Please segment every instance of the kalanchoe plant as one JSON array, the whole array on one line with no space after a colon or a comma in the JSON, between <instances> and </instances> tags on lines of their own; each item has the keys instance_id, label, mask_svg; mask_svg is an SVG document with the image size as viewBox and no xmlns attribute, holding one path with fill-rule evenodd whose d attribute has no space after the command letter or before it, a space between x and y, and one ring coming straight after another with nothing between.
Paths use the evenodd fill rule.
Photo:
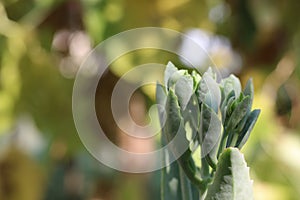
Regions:
<instances>
[{"instance_id":1,"label":"kalanchoe plant","mask_svg":"<svg viewBox=\"0 0 300 200\"><path fill-rule=\"evenodd\" d=\"M253 84L251 78L247 83L246 88L242 90L241 84L238 78L232 75L222 80L218 83L216 79L216 75L210 67L202 76L194 70L190 73L186 70L178 70L170 61L165 69L164 85L157 84L156 98L159 105L160 118L162 129L162 136L161 141L163 146L169 144L169 152L163 156L167 167L162 169L161 197L164 200L190 200L194 199L217 200L248 200L253 199L252 188L252 182L249 176L249 170L243 156L239 151L247 141L261 110L251 110L253 98ZM167 165L172 155L177 161ZM177 142L171 142L177 138Z\"/></svg>"}]
</instances>

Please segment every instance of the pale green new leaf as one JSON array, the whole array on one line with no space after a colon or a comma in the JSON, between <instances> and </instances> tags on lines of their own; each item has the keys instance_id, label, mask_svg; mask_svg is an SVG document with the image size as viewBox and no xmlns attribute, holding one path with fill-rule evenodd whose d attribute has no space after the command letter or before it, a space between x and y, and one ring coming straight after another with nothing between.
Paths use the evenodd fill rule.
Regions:
<instances>
[{"instance_id":1,"label":"pale green new leaf","mask_svg":"<svg viewBox=\"0 0 300 200\"><path fill-rule=\"evenodd\" d=\"M238 98L241 92L241 85L240 81L236 76L232 75L231 75L225 79L224 78L221 82L221 88L222 86L226 97L231 91L233 91L235 92L235 97Z\"/></svg>"},{"instance_id":2,"label":"pale green new leaf","mask_svg":"<svg viewBox=\"0 0 300 200\"><path fill-rule=\"evenodd\" d=\"M172 62L168 62L168 63L165 70L164 75L164 80L166 89L168 86L168 84L169 80L174 73L178 71L178 70Z\"/></svg>"},{"instance_id":3,"label":"pale green new leaf","mask_svg":"<svg viewBox=\"0 0 300 200\"><path fill-rule=\"evenodd\" d=\"M182 75L177 81L175 85L175 93L178 98L179 104L182 110L185 110L186 107L189 102L191 97L193 94L193 78L189 75Z\"/></svg>"},{"instance_id":4,"label":"pale green new leaf","mask_svg":"<svg viewBox=\"0 0 300 200\"><path fill-rule=\"evenodd\" d=\"M188 74L186 70L179 70L174 73L172 75L168 81L168 87L169 91L171 89L175 89L175 86L178 80L185 75L187 75Z\"/></svg>"},{"instance_id":5,"label":"pale green new leaf","mask_svg":"<svg viewBox=\"0 0 300 200\"><path fill-rule=\"evenodd\" d=\"M205 103L209 106L217 113L218 113L218 109L221 101L221 93L219 87L219 86L210 73L205 72L201 80L197 91L199 100L199 102L201 102Z\"/></svg>"},{"instance_id":6,"label":"pale green new leaf","mask_svg":"<svg viewBox=\"0 0 300 200\"><path fill-rule=\"evenodd\" d=\"M196 89L197 89L198 85L201 80L201 76L195 71L192 71L191 77L192 75L194 82L194 89L193 87L194 91L193 89L194 93Z\"/></svg>"}]
</instances>

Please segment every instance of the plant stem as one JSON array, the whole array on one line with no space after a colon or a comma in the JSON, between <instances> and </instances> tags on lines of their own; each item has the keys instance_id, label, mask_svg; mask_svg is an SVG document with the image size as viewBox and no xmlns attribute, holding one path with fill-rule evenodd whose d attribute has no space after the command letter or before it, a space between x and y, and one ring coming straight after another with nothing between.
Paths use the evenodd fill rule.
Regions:
<instances>
[{"instance_id":1,"label":"plant stem","mask_svg":"<svg viewBox=\"0 0 300 200\"><path fill-rule=\"evenodd\" d=\"M219 156L222 152L225 147L226 139L228 135L229 134L225 131L225 127L224 129L221 140L218 151L217 156L218 159L219 157Z\"/></svg>"},{"instance_id":2,"label":"plant stem","mask_svg":"<svg viewBox=\"0 0 300 200\"><path fill-rule=\"evenodd\" d=\"M191 182L194 184L199 188L200 192L205 192L207 188L208 181L207 180L205 181L200 178L202 177L199 177L199 174L197 169L193 169L193 166L191 166L191 160L185 160L179 159L178 161L184 172ZM191 157L190 159L192 159Z\"/></svg>"},{"instance_id":3,"label":"plant stem","mask_svg":"<svg viewBox=\"0 0 300 200\"><path fill-rule=\"evenodd\" d=\"M201 158L201 169L200 167L202 179L207 179L209 176L209 165L205 157L203 158Z\"/></svg>"}]
</instances>

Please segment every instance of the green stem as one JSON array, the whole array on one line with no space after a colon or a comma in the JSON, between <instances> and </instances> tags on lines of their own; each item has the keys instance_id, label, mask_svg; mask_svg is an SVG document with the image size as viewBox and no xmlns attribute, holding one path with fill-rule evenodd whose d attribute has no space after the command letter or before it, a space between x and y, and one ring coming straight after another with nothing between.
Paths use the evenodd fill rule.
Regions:
<instances>
[{"instance_id":1,"label":"green stem","mask_svg":"<svg viewBox=\"0 0 300 200\"><path fill-rule=\"evenodd\" d=\"M235 134L231 131L228 135L226 143L226 147L227 149L230 145L233 138L233 134Z\"/></svg>"},{"instance_id":2,"label":"green stem","mask_svg":"<svg viewBox=\"0 0 300 200\"><path fill-rule=\"evenodd\" d=\"M199 177L198 169L196 169L193 165L191 158L187 160L185 160L179 159L178 161L184 172L191 182L198 187L201 193L204 193L206 191L207 187L207 184L210 182L207 180L202 180L200 176Z\"/></svg>"},{"instance_id":3,"label":"green stem","mask_svg":"<svg viewBox=\"0 0 300 200\"><path fill-rule=\"evenodd\" d=\"M225 147L226 139L228 135L229 134L225 131L225 127L224 129L221 140L217 155L217 157L218 159L220 154L221 154Z\"/></svg>"},{"instance_id":4,"label":"green stem","mask_svg":"<svg viewBox=\"0 0 300 200\"><path fill-rule=\"evenodd\" d=\"M236 135L235 133L230 144L231 147L234 147L236 144L239 136L236 132Z\"/></svg>"},{"instance_id":5,"label":"green stem","mask_svg":"<svg viewBox=\"0 0 300 200\"><path fill-rule=\"evenodd\" d=\"M216 170L216 165L212 160L208 154L206 157L205 155L205 159L209 165L213 170Z\"/></svg>"},{"instance_id":6,"label":"green stem","mask_svg":"<svg viewBox=\"0 0 300 200\"><path fill-rule=\"evenodd\" d=\"M209 176L209 165L206 159L206 156L205 158L201 158L201 169L200 167L202 179L207 179Z\"/></svg>"}]
</instances>

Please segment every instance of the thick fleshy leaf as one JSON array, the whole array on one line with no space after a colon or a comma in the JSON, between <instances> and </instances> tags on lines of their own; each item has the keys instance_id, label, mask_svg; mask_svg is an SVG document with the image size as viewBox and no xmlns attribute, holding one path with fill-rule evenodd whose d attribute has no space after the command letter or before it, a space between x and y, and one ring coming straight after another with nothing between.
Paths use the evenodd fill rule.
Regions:
<instances>
[{"instance_id":1,"label":"thick fleshy leaf","mask_svg":"<svg viewBox=\"0 0 300 200\"><path fill-rule=\"evenodd\" d=\"M231 91L226 97L222 103L221 108L222 121L223 125L226 119L226 115L228 106L229 105L235 100L235 95L234 91Z\"/></svg>"},{"instance_id":2,"label":"thick fleshy leaf","mask_svg":"<svg viewBox=\"0 0 300 200\"><path fill-rule=\"evenodd\" d=\"M199 141L196 136L197 136L197 132L193 129L190 123L190 121L187 121L185 124L186 137L189 142L190 142L189 147L190 151L193 152L196 150L199 145L199 144L198 140Z\"/></svg>"},{"instance_id":3,"label":"thick fleshy leaf","mask_svg":"<svg viewBox=\"0 0 300 200\"><path fill-rule=\"evenodd\" d=\"M226 101L227 97L226 95L225 97L225 92L223 87L218 87L220 88L221 96L221 108Z\"/></svg>"},{"instance_id":4,"label":"thick fleshy leaf","mask_svg":"<svg viewBox=\"0 0 300 200\"><path fill-rule=\"evenodd\" d=\"M179 166L177 162L174 162L170 164L170 158L174 155L169 151L164 151L163 158L164 165L167 165L161 171L161 199L164 200L170 199L181 200L181 199L182 193L181 195L180 181ZM167 98L163 97L165 96L164 87L159 84L157 84L156 91L156 99L158 104L163 106L163 109L165 109ZM166 130L167 132L169 128L162 126L163 127L162 131L161 140L162 147L168 144L167 135ZM167 116L163 116L160 112L160 116L161 124L163 123L162 120L167 120L165 119L161 119Z\"/></svg>"},{"instance_id":5,"label":"thick fleshy leaf","mask_svg":"<svg viewBox=\"0 0 300 200\"><path fill-rule=\"evenodd\" d=\"M177 97L172 89L171 89L168 94L166 106L167 118L165 127L163 130L163 132L166 136L168 142L174 142L170 146L169 150L173 153L171 154L177 158L178 158L178 162L184 171L187 176L194 184L198 186L202 184L200 179L197 173L196 168L194 161L191 156L192 152L189 147L191 138L187 138L186 132L183 125L183 119L181 115L181 111L179 106Z\"/></svg>"},{"instance_id":6,"label":"thick fleshy leaf","mask_svg":"<svg viewBox=\"0 0 300 200\"><path fill-rule=\"evenodd\" d=\"M183 198L185 194L186 190L190 190L186 183L186 177L182 177L182 169L180 169L178 162L174 162L170 165L170 158L174 156L173 147L164 152L163 158L163 162L165 162L166 167L162 169L161 173L161 199L164 200L174 199L177 200L184 200ZM166 125L163 129L161 140L163 146L167 145L179 132L183 131L180 125L182 119L180 115L180 110L177 99L172 89L167 98L166 102L166 106L167 118Z\"/></svg>"},{"instance_id":7,"label":"thick fleshy leaf","mask_svg":"<svg viewBox=\"0 0 300 200\"><path fill-rule=\"evenodd\" d=\"M218 109L221 101L221 92L218 84L217 83L209 73L205 72L201 80L197 91L199 100L200 102L204 102L205 103L210 107L217 113L218 113Z\"/></svg>"},{"instance_id":8,"label":"thick fleshy leaf","mask_svg":"<svg viewBox=\"0 0 300 200\"><path fill-rule=\"evenodd\" d=\"M167 96L166 104L167 120L166 132L169 141L178 133L185 134L180 132L185 130L180 130L183 124L183 117L182 119L180 108L178 103L178 99L173 90L170 90Z\"/></svg>"},{"instance_id":9,"label":"thick fleshy leaf","mask_svg":"<svg viewBox=\"0 0 300 200\"><path fill-rule=\"evenodd\" d=\"M185 70L179 70L175 72L174 72L170 78L169 77L168 83L168 87L169 91L171 89L175 89L175 86L178 80L185 75L186 75L189 73Z\"/></svg>"},{"instance_id":10,"label":"thick fleshy leaf","mask_svg":"<svg viewBox=\"0 0 300 200\"><path fill-rule=\"evenodd\" d=\"M193 91L195 92L201 80L201 78L200 73L199 75L196 71L192 71L191 77L192 75L194 82L194 86Z\"/></svg>"},{"instance_id":11,"label":"thick fleshy leaf","mask_svg":"<svg viewBox=\"0 0 300 200\"><path fill-rule=\"evenodd\" d=\"M213 183L209 186L207 194L205 200L252 200L253 198L252 182L249 175L249 170L244 159L243 154L241 154L237 148L228 148L220 156L216 171L215 176Z\"/></svg>"},{"instance_id":12,"label":"thick fleshy leaf","mask_svg":"<svg viewBox=\"0 0 300 200\"><path fill-rule=\"evenodd\" d=\"M236 92L235 93L236 98L239 97L239 96L241 92L241 85L240 81L236 76L232 75L230 75L230 76L226 78L221 81L221 86L223 87L225 95L226 96L232 91Z\"/></svg>"},{"instance_id":13,"label":"thick fleshy leaf","mask_svg":"<svg viewBox=\"0 0 300 200\"><path fill-rule=\"evenodd\" d=\"M244 128L249 116L251 112L251 110L249 109L245 116L243 118L238 125L237 124L235 131L236 129L236 132L240 133L243 129Z\"/></svg>"},{"instance_id":14,"label":"thick fleshy leaf","mask_svg":"<svg viewBox=\"0 0 300 200\"><path fill-rule=\"evenodd\" d=\"M240 149L241 149L248 139L252 130L253 129L256 122L260 113L260 110L256 110L258 109L254 110L253 110L248 117L244 127L239 136L237 141L236 146L237 147Z\"/></svg>"},{"instance_id":15,"label":"thick fleshy leaf","mask_svg":"<svg viewBox=\"0 0 300 200\"><path fill-rule=\"evenodd\" d=\"M200 127L201 147L201 151L202 157L209 156L210 161L212 161L214 165L217 163L217 152L221 134L222 124L216 113L210 108L205 104L203 102L201 109L202 112L200 120Z\"/></svg>"},{"instance_id":16,"label":"thick fleshy leaf","mask_svg":"<svg viewBox=\"0 0 300 200\"><path fill-rule=\"evenodd\" d=\"M165 153L162 155L164 164L167 167L164 167L161 171L161 200L175 199L176 200L182 200L182 196L180 180L179 164L176 162L174 162L170 164L170 160L173 155L169 150L163 152ZM161 141L162 147L168 144L166 136L166 128L163 128L162 134L161 137Z\"/></svg>"},{"instance_id":17,"label":"thick fleshy leaf","mask_svg":"<svg viewBox=\"0 0 300 200\"><path fill-rule=\"evenodd\" d=\"M193 94L191 97L189 102L186 108L183 112L183 116L185 120L185 124L186 122L190 122L191 128L198 132L199 127L200 111L199 102L198 104L197 96Z\"/></svg>"},{"instance_id":18,"label":"thick fleshy leaf","mask_svg":"<svg viewBox=\"0 0 300 200\"><path fill-rule=\"evenodd\" d=\"M254 94L254 90L253 81L251 77L247 82L246 86L243 92L245 96L250 96L251 100L251 108L252 106L253 98Z\"/></svg>"},{"instance_id":19,"label":"thick fleshy leaf","mask_svg":"<svg viewBox=\"0 0 300 200\"><path fill-rule=\"evenodd\" d=\"M235 130L229 130L229 133L226 145L226 147L235 146L236 146L238 139L244 131L243 130L250 114L250 110L248 110L244 117L242 119L237 125L234 129Z\"/></svg>"},{"instance_id":20,"label":"thick fleshy leaf","mask_svg":"<svg viewBox=\"0 0 300 200\"><path fill-rule=\"evenodd\" d=\"M168 63L165 70L164 75L164 81L166 89L168 87L168 83L170 78L174 73L178 71L178 70L172 62L168 62Z\"/></svg>"},{"instance_id":21,"label":"thick fleshy leaf","mask_svg":"<svg viewBox=\"0 0 300 200\"><path fill-rule=\"evenodd\" d=\"M173 154L177 157L181 156L181 152L185 149L188 149L185 151L187 151L183 156L189 157L191 153L188 148L190 143L186 136L186 132L184 128L184 121L182 117L180 108L178 103L178 99L173 90L171 89L168 94L167 98L166 107L166 124L163 131L166 137L168 142L169 142L175 137L176 137L176 141L175 138L174 141L170 147Z\"/></svg>"},{"instance_id":22,"label":"thick fleshy leaf","mask_svg":"<svg viewBox=\"0 0 300 200\"><path fill-rule=\"evenodd\" d=\"M182 75L177 81L175 85L175 93L178 98L179 104L182 110L185 110L187 105L190 100L190 99L193 94L193 78L189 75Z\"/></svg>"},{"instance_id":23,"label":"thick fleshy leaf","mask_svg":"<svg viewBox=\"0 0 300 200\"><path fill-rule=\"evenodd\" d=\"M251 98L248 96L241 101L242 102L237 103L231 115L230 116L227 124L225 124L227 131L229 131L229 132L235 128L236 127L251 108L251 103L250 105Z\"/></svg>"},{"instance_id":24,"label":"thick fleshy leaf","mask_svg":"<svg viewBox=\"0 0 300 200\"><path fill-rule=\"evenodd\" d=\"M198 147L199 143L199 139L198 134L199 130L200 118L200 114L199 110L200 110L196 95L193 95L190 100L186 108L182 113L185 123L185 128L188 140L190 141L190 148L192 152Z\"/></svg>"},{"instance_id":25,"label":"thick fleshy leaf","mask_svg":"<svg viewBox=\"0 0 300 200\"><path fill-rule=\"evenodd\" d=\"M205 74L206 73L215 80L216 80L217 77L215 72L213 71L212 67L210 67L206 70Z\"/></svg>"}]
</instances>

